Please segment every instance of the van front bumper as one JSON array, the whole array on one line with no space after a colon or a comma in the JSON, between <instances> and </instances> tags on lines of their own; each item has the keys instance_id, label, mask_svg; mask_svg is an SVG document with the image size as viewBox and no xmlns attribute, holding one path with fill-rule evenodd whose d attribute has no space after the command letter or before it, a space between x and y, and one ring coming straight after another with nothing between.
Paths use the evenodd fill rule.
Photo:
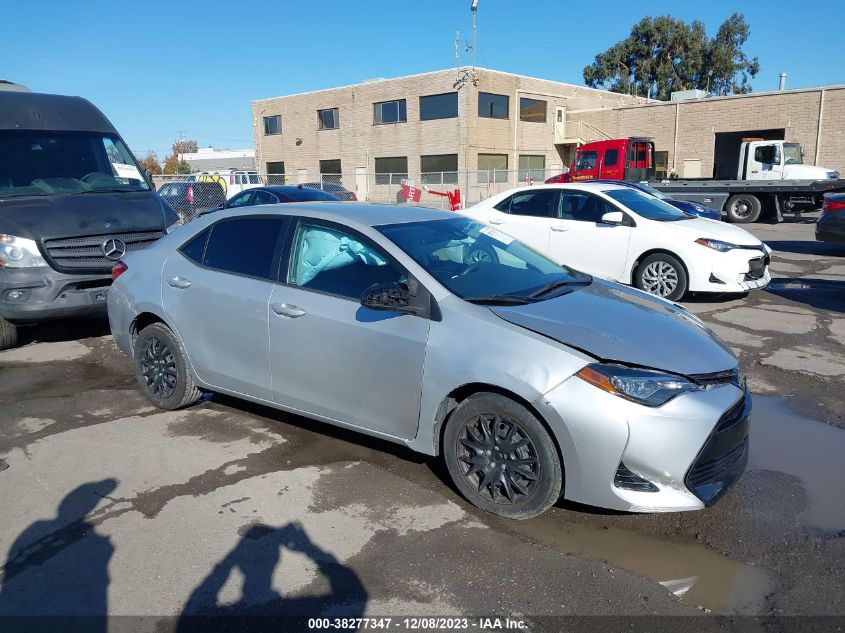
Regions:
<instances>
[{"instance_id":1,"label":"van front bumper","mask_svg":"<svg viewBox=\"0 0 845 633\"><path fill-rule=\"evenodd\" d=\"M60 273L50 268L22 269L0 268L0 316L13 323L23 324L58 318L101 314L105 316L108 290L112 280L110 275L75 275Z\"/></svg>"}]
</instances>

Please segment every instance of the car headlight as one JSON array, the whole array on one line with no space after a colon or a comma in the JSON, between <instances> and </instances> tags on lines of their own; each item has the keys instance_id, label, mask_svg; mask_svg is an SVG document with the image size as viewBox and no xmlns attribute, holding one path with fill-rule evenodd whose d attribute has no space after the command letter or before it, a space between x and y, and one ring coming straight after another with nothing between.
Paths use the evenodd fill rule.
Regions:
<instances>
[{"instance_id":1,"label":"car headlight","mask_svg":"<svg viewBox=\"0 0 845 633\"><path fill-rule=\"evenodd\" d=\"M707 247L720 252L725 252L739 248L737 245L723 241L705 238L700 238L694 241L700 245Z\"/></svg>"},{"instance_id":2,"label":"car headlight","mask_svg":"<svg viewBox=\"0 0 845 633\"><path fill-rule=\"evenodd\" d=\"M13 268L38 268L47 267L47 264L42 257L35 242L31 239L23 238L5 234L0 234L0 267Z\"/></svg>"},{"instance_id":3,"label":"car headlight","mask_svg":"<svg viewBox=\"0 0 845 633\"><path fill-rule=\"evenodd\" d=\"M603 390L631 401L653 407L661 406L673 398L684 393L703 390L703 386L694 383L680 376L652 370L639 369L616 365L595 363L582 368L576 375L583 380Z\"/></svg>"}]
</instances>

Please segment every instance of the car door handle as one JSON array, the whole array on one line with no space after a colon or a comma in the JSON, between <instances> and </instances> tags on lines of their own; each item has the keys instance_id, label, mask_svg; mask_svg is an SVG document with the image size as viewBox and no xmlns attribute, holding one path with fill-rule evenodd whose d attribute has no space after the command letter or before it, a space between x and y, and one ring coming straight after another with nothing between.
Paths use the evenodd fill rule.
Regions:
<instances>
[{"instance_id":1,"label":"car door handle","mask_svg":"<svg viewBox=\"0 0 845 633\"><path fill-rule=\"evenodd\" d=\"M191 282L189 280L176 276L178 277L171 277L167 279L167 283L172 287L179 289L186 289L191 286Z\"/></svg>"},{"instance_id":2,"label":"car door handle","mask_svg":"<svg viewBox=\"0 0 845 633\"><path fill-rule=\"evenodd\" d=\"M551 228L552 231L560 232L564 232L569 230L569 228L564 226L558 225L552 225Z\"/></svg>"},{"instance_id":3,"label":"car door handle","mask_svg":"<svg viewBox=\"0 0 845 633\"><path fill-rule=\"evenodd\" d=\"M489 222L490 224L494 224L499 225L504 223L504 221L502 220L494 219L490 219Z\"/></svg>"},{"instance_id":4,"label":"car door handle","mask_svg":"<svg viewBox=\"0 0 845 633\"><path fill-rule=\"evenodd\" d=\"M276 315L292 318L296 318L305 315L306 311L297 306L283 303L272 304L271 308Z\"/></svg>"},{"instance_id":5,"label":"car door handle","mask_svg":"<svg viewBox=\"0 0 845 633\"><path fill-rule=\"evenodd\" d=\"M758 173L759 173L758 170L751 170L750 174L751 173L755 174Z\"/></svg>"}]
</instances>

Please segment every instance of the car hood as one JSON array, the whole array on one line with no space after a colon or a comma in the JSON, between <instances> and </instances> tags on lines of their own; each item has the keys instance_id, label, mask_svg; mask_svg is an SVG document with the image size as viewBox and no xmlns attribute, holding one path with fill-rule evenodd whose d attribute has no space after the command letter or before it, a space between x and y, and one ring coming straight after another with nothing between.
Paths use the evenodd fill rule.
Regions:
<instances>
[{"instance_id":1,"label":"car hood","mask_svg":"<svg viewBox=\"0 0 845 633\"><path fill-rule=\"evenodd\" d=\"M679 209L704 217L707 217L711 219L720 219L721 213L716 210L701 204L680 200L670 199L664 201Z\"/></svg>"},{"instance_id":2,"label":"car hood","mask_svg":"<svg viewBox=\"0 0 845 633\"><path fill-rule=\"evenodd\" d=\"M164 230L168 223L166 210L160 197L155 192L129 192L125 193L101 193L74 195L67 194L47 196L11 197L0 200L0 233L6 233L38 241L43 238L109 234L139 231Z\"/></svg>"},{"instance_id":3,"label":"car hood","mask_svg":"<svg viewBox=\"0 0 845 633\"><path fill-rule=\"evenodd\" d=\"M738 363L731 349L697 318L676 305L634 289L610 282L595 280L588 286L574 288L572 292L547 300L524 305L489 308L500 318L585 352L604 361L612 361L687 375L712 373L733 369Z\"/></svg>"},{"instance_id":4,"label":"car hood","mask_svg":"<svg viewBox=\"0 0 845 633\"><path fill-rule=\"evenodd\" d=\"M660 222L661 226L686 234L694 241L700 237L719 240L741 246L761 247L762 242L749 232L735 225L716 220L699 217L670 222Z\"/></svg>"}]
</instances>

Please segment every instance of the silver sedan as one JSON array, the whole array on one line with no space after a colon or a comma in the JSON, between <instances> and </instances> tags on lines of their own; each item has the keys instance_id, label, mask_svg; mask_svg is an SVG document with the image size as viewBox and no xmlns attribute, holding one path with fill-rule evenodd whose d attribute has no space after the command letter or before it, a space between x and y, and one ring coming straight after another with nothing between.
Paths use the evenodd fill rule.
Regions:
<instances>
[{"instance_id":1,"label":"silver sedan","mask_svg":"<svg viewBox=\"0 0 845 633\"><path fill-rule=\"evenodd\" d=\"M698 319L671 302L563 267L495 229L454 214L406 206L308 202L215 212L174 230L148 249L131 253L115 265L108 301L111 330L119 346L135 363L140 389L158 408L175 409L197 402L203 390L221 392L406 445L424 454L442 456L458 490L475 506L506 517L527 518L543 512L560 498L622 511L694 511L714 502L741 476L747 462L750 403L731 350Z\"/></svg>"}]
</instances>

